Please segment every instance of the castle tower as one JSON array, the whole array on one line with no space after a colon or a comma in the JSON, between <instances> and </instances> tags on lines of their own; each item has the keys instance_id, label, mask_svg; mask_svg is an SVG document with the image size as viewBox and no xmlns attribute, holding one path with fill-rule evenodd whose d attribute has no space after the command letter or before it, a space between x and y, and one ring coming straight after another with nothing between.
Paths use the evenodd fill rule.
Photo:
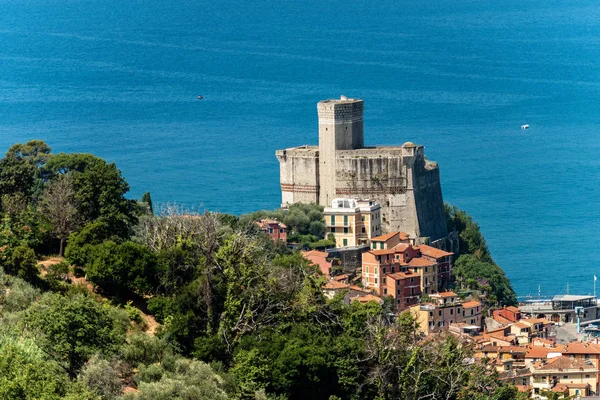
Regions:
<instances>
[{"instance_id":1,"label":"castle tower","mask_svg":"<svg viewBox=\"0 0 600 400\"><path fill-rule=\"evenodd\" d=\"M340 99L320 101L317 106L319 131L319 192L318 196L320 205L329 205L336 196L335 192L336 184L336 151L341 150L352 150L364 147L363 115L364 101L356 99L351 99L341 95Z\"/></svg>"}]
</instances>

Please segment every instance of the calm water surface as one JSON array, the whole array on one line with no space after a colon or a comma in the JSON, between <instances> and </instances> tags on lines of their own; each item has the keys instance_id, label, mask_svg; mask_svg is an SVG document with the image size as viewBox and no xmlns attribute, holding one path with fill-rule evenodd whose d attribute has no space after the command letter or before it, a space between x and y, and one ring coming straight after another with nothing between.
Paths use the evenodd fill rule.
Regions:
<instances>
[{"instance_id":1,"label":"calm water surface","mask_svg":"<svg viewBox=\"0 0 600 400\"><path fill-rule=\"evenodd\" d=\"M469 211L480 224L497 261L506 271L519 294L551 294L563 292L568 281L572 293L591 293L594 274L600 276L596 255L600 253L600 138L600 5L595 1L386 1L226 1L0 0L0 149L35 138L46 140L56 152L92 152L118 164L130 184L132 197L150 190L155 202L177 201L188 205L235 213L277 207L280 201L276 149L317 142L316 101L342 94L365 99L365 135L368 144L400 144L408 140L426 145L427 157L440 163L444 199ZM532 127L526 131L518 129L525 122Z\"/></svg>"}]
</instances>

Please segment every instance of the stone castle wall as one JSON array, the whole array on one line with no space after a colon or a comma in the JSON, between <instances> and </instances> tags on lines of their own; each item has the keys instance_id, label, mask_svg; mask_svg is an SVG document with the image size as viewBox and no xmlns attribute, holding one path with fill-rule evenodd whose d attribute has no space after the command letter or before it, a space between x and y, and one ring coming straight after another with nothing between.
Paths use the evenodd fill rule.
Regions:
<instances>
[{"instance_id":1,"label":"stone castle wall","mask_svg":"<svg viewBox=\"0 0 600 400\"><path fill-rule=\"evenodd\" d=\"M363 101L349 99L323 101L318 104L319 124L319 146L306 146L276 151L280 165L280 173L282 193L282 207L298 202L315 202L328 207L332 199L338 197L348 197L377 200L382 209L382 231L403 231L414 237L427 237L432 242L448 236L445 217L438 164L426 160L422 146L418 146L409 142L397 147L363 147L362 115Z\"/></svg>"}]
</instances>

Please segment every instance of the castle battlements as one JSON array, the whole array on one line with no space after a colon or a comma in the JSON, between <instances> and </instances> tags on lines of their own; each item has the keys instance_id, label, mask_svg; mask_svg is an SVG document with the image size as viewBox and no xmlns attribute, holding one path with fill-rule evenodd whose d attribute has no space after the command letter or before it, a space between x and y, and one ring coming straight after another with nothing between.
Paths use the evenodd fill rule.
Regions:
<instances>
[{"instance_id":1,"label":"castle battlements","mask_svg":"<svg viewBox=\"0 0 600 400\"><path fill-rule=\"evenodd\" d=\"M447 232L439 174L437 163L426 160L423 146L408 142L400 146L364 146L363 114L364 102L359 99L351 99L343 96L339 99L325 100L317 103L319 146L299 146L277 151L276 155L280 163L280 178L282 193L282 208L298 202L320 204L328 207L333 199L343 197L372 199L380 203L382 208L382 226L384 231L401 231L409 233L413 237L428 237L433 241L447 236Z\"/></svg>"}]
</instances>

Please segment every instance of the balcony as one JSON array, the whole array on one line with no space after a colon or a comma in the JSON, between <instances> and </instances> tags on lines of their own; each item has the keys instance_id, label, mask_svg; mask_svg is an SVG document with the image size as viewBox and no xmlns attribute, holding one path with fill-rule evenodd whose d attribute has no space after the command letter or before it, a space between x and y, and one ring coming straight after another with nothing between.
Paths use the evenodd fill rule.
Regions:
<instances>
[{"instance_id":1,"label":"balcony","mask_svg":"<svg viewBox=\"0 0 600 400\"><path fill-rule=\"evenodd\" d=\"M557 380L553 379L549 379L545 378L534 377L532 384L534 389L537 388L543 390L548 390L552 389L555 385Z\"/></svg>"}]
</instances>

